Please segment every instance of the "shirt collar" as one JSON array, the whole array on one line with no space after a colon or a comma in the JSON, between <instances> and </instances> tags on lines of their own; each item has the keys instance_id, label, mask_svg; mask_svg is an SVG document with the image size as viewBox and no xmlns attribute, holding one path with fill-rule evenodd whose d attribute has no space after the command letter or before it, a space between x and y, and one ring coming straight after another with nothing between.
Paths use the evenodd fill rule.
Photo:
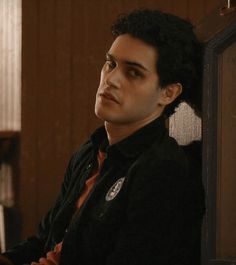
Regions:
<instances>
[{"instance_id":1,"label":"shirt collar","mask_svg":"<svg viewBox=\"0 0 236 265\"><path fill-rule=\"evenodd\" d=\"M107 134L104 126L99 128L92 134L91 139L93 145L96 152L103 142L107 143L107 147L106 149L107 153L113 155L118 153L123 156L127 158L133 158L137 156L143 152L146 148L155 142L159 141L160 142L163 136L167 131L165 127L165 121L163 115L150 123L141 128L128 137L117 143L113 145L109 146L108 143Z\"/></svg>"}]
</instances>

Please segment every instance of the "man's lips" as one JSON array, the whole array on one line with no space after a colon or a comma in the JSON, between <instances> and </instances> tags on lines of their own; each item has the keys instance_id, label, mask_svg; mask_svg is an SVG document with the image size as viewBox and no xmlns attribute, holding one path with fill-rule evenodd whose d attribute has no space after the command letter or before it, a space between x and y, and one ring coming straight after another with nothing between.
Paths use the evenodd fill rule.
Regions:
<instances>
[{"instance_id":1,"label":"man's lips","mask_svg":"<svg viewBox=\"0 0 236 265\"><path fill-rule=\"evenodd\" d=\"M100 96L108 100L114 101L115 103L119 104L119 102L117 98L112 94L108 92L103 92L99 94L101 95Z\"/></svg>"}]
</instances>

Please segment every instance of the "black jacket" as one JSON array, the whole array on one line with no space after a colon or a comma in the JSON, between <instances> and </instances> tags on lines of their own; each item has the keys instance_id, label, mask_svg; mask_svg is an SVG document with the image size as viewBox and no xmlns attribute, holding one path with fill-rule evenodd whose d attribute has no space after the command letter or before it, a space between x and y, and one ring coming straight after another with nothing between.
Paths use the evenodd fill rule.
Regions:
<instances>
[{"instance_id":1,"label":"black jacket","mask_svg":"<svg viewBox=\"0 0 236 265\"><path fill-rule=\"evenodd\" d=\"M23 264L38 259L63 239L63 245L60 265L200 265L200 239L202 218L204 213L204 195L200 173L200 166L192 168L193 164L175 140L169 137L164 125L164 118L159 118L136 132L124 140L114 145L107 147L107 156L96 183L90 195L79 212L75 212L75 204L96 162L97 151L106 138L106 133L103 127L97 130L79 152L72 157L67 170L60 194L55 204L41 222L38 235L31 238L4 254L16 264Z\"/></svg>"}]
</instances>

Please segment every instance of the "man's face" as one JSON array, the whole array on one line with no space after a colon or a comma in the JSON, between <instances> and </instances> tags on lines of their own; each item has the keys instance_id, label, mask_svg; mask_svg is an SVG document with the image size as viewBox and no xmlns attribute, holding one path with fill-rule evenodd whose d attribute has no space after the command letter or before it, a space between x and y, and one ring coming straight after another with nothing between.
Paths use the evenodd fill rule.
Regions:
<instances>
[{"instance_id":1,"label":"man's face","mask_svg":"<svg viewBox=\"0 0 236 265\"><path fill-rule=\"evenodd\" d=\"M101 72L100 84L98 88L96 96L95 111L96 115L105 122L118 125L126 125L134 123L145 124L160 116L164 108L159 104L160 96L159 80L156 69L157 54L156 49L142 41L127 34L123 34L116 38L106 56L106 61Z\"/></svg>"}]
</instances>

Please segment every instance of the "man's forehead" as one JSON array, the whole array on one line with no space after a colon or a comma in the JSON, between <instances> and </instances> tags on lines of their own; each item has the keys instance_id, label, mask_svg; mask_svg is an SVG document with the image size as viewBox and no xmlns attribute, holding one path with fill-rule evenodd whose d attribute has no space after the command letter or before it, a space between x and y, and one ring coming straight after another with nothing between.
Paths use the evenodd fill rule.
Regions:
<instances>
[{"instance_id":1,"label":"man's forehead","mask_svg":"<svg viewBox=\"0 0 236 265\"><path fill-rule=\"evenodd\" d=\"M120 61L128 61L135 62L146 65L156 67L157 53L155 49L155 48L141 40L133 37L127 34L125 34L117 37L112 44L107 54Z\"/></svg>"}]
</instances>

